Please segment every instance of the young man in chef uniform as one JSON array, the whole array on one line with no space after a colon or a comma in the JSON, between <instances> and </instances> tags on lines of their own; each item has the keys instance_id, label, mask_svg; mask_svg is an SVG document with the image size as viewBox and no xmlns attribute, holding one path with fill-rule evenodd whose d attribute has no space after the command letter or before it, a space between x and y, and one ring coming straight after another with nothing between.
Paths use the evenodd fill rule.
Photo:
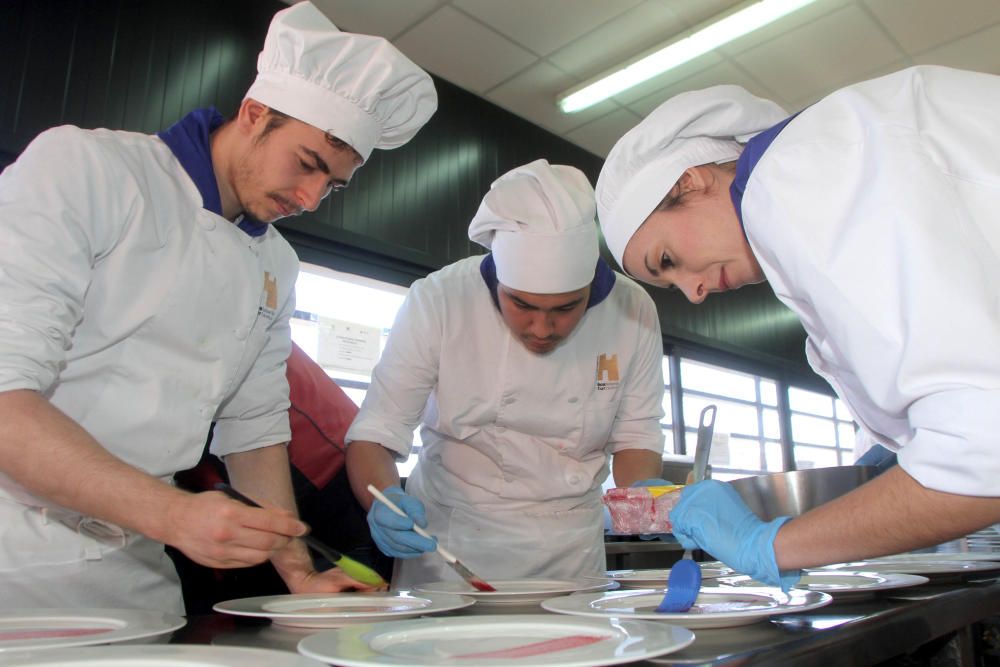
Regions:
<instances>
[{"instance_id":1,"label":"young man in chef uniform","mask_svg":"<svg viewBox=\"0 0 1000 667\"><path fill-rule=\"evenodd\" d=\"M377 501L368 514L373 536L382 551L397 558L392 586L405 588L424 582L458 578L434 551L435 543L413 532L413 521L424 527L477 574L488 580L531 577L562 578L596 575L605 570L601 489L611 459L615 482L620 486L660 475L664 437L659 421L662 416L662 340L653 300L634 282L613 272L599 256L592 186L580 170L539 160L509 172L494 182L470 225L469 238L491 249L491 254L463 259L414 283L396 321L358 417L348 431L348 470L356 496L371 504L366 485L372 483L409 514L402 518ZM407 458L418 425L423 447L403 493L394 461Z\"/></svg>"},{"instance_id":2,"label":"young man in chef uniform","mask_svg":"<svg viewBox=\"0 0 1000 667\"><path fill-rule=\"evenodd\" d=\"M0 178L0 501L0 607L137 607L182 612L180 586L162 543L172 544L200 564L236 568L271 559L291 591L336 591L354 584L336 569L318 575L299 536L307 529L296 517L284 444L289 436L286 368L297 261L291 248L268 222L316 208L330 190L344 187L373 149L398 147L414 135L437 107L432 80L383 39L341 32L308 2L276 13L258 61L258 75L234 119L226 123L214 110L197 110L157 136L63 127L44 132ZM224 458L233 484L268 508L249 508L217 492L187 494L168 483L174 473L197 464L211 423L215 423L212 451Z\"/></svg>"}]
</instances>

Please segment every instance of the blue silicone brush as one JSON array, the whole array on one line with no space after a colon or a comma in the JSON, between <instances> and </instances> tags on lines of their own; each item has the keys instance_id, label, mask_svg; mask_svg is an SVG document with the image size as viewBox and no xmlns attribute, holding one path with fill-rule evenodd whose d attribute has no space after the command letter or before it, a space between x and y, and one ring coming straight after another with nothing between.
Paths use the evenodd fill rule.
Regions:
<instances>
[{"instance_id":1,"label":"blue silicone brush","mask_svg":"<svg viewBox=\"0 0 1000 667\"><path fill-rule=\"evenodd\" d=\"M672 566L669 573L666 594L655 611L663 613L678 613L687 612L695 603L701 587L702 573L699 564L693 560L691 549L684 551L683 557ZM713 431L716 409L716 405L709 405L701 412L693 469L693 484L702 481L705 476Z\"/></svg>"}]
</instances>

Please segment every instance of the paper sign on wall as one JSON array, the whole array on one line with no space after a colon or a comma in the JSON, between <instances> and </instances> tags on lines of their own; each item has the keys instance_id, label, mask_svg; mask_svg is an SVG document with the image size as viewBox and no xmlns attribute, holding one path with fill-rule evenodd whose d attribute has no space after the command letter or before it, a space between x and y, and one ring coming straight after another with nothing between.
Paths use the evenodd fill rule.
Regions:
<instances>
[{"instance_id":1,"label":"paper sign on wall","mask_svg":"<svg viewBox=\"0 0 1000 667\"><path fill-rule=\"evenodd\" d=\"M381 329L374 327L319 316L318 322L318 362L322 367L370 375L378 359Z\"/></svg>"}]
</instances>

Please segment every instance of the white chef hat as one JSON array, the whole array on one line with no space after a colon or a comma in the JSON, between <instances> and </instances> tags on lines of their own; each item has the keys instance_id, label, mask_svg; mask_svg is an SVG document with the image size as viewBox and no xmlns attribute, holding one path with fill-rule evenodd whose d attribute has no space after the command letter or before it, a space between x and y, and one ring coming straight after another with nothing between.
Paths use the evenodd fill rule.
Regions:
<instances>
[{"instance_id":1,"label":"white chef hat","mask_svg":"<svg viewBox=\"0 0 1000 667\"><path fill-rule=\"evenodd\" d=\"M492 250L498 281L513 289L540 294L558 294L583 288L593 280L599 252L593 189L585 175L578 168L550 164L543 158L510 171L494 181L470 224L469 239Z\"/></svg>"},{"instance_id":2,"label":"white chef hat","mask_svg":"<svg viewBox=\"0 0 1000 667\"><path fill-rule=\"evenodd\" d=\"M619 140L611 150L598 178L596 196L600 224L609 249L621 267L627 242L689 167L732 161L740 155L743 144L755 135L785 119L789 115L774 102L754 96L740 86L721 85L702 90L683 93L667 100Z\"/></svg>"},{"instance_id":3,"label":"white chef hat","mask_svg":"<svg viewBox=\"0 0 1000 667\"><path fill-rule=\"evenodd\" d=\"M382 37L342 32L307 0L277 12L271 22L258 62L258 76L245 96L327 132L349 144L366 160L374 148L390 149L403 145L413 137L437 108L437 96L431 77Z\"/></svg>"}]
</instances>

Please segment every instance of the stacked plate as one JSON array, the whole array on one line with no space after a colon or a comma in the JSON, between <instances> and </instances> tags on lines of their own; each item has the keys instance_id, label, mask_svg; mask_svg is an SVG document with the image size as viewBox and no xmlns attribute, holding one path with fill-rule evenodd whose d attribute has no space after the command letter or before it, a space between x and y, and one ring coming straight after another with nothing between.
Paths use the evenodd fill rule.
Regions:
<instances>
[{"instance_id":1,"label":"stacked plate","mask_svg":"<svg viewBox=\"0 0 1000 667\"><path fill-rule=\"evenodd\" d=\"M855 600L873 596L879 592L921 585L928 583L928 577L910 574L843 571L806 570L796 585L797 589L828 593L838 601ZM760 587L764 585L744 574L734 576L717 578L702 585L709 586L746 588Z\"/></svg>"},{"instance_id":2,"label":"stacked plate","mask_svg":"<svg viewBox=\"0 0 1000 667\"><path fill-rule=\"evenodd\" d=\"M414 587L415 594L428 595L458 594L475 600L475 606L465 611L475 614L522 613L536 613L541 611L540 604L545 600L574 593L602 591L618 587L615 583L606 579L522 579L500 580L489 579L490 584L497 588L496 592L485 592L474 590L467 582L451 581L434 582Z\"/></svg>"},{"instance_id":3,"label":"stacked plate","mask_svg":"<svg viewBox=\"0 0 1000 667\"><path fill-rule=\"evenodd\" d=\"M406 591L322 594L295 594L244 598L219 603L214 606L215 611L240 616L266 618L278 625L308 628L328 628L380 620L400 619L461 609L473 605L476 601L470 597L444 593L410 593Z\"/></svg>"},{"instance_id":4,"label":"stacked plate","mask_svg":"<svg viewBox=\"0 0 1000 667\"><path fill-rule=\"evenodd\" d=\"M665 588L671 569L627 569L625 570L609 570L606 574L607 578L618 583L621 588ZM703 581L735 574L735 570L718 562L711 563L699 563L701 568Z\"/></svg>"},{"instance_id":5,"label":"stacked plate","mask_svg":"<svg viewBox=\"0 0 1000 667\"><path fill-rule=\"evenodd\" d=\"M166 635L185 625L185 620L176 615L153 611L91 608L87 609L31 609L0 612L0 656L27 650L50 649L143 640Z\"/></svg>"},{"instance_id":6,"label":"stacked plate","mask_svg":"<svg viewBox=\"0 0 1000 667\"><path fill-rule=\"evenodd\" d=\"M718 628L751 624L779 614L799 613L825 606L833 600L829 594L817 591L795 590L785 593L778 588L762 587L739 589L724 587L702 589L690 610L683 613L662 613L655 610L664 597L663 589L637 589L594 594L574 595L551 599L542 603L542 607L549 611L564 614L625 620L637 619L672 623L688 628Z\"/></svg>"},{"instance_id":7,"label":"stacked plate","mask_svg":"<svg viewBox=\"0 0 1000 667\"><path fill-rule=\"evenodd\" d=\"M810 572L851 571L884 574L904 574L919 575L927 578L934 583L941 583L962 581L971 577L997 573L1000 569L1000 563L986 560L968 560L968 554L905 554L869 560L836 564L814 569Z\"/></svg>"},{"instance_id":8,"label":"stacked plate","mask_svg":"<svg viewBox=\"0 0 1000 667\"><path fill-rule=\"evenodd\" d=\"M16 655L17 661L7 663L0 655L0 665L43 667L107 667L111 665L153 667L320 667L326 664L292 652L254 648L241 648L176 644L160 646L96 646L73 649L44 650Z\"/></svg>"}]
</instances>

